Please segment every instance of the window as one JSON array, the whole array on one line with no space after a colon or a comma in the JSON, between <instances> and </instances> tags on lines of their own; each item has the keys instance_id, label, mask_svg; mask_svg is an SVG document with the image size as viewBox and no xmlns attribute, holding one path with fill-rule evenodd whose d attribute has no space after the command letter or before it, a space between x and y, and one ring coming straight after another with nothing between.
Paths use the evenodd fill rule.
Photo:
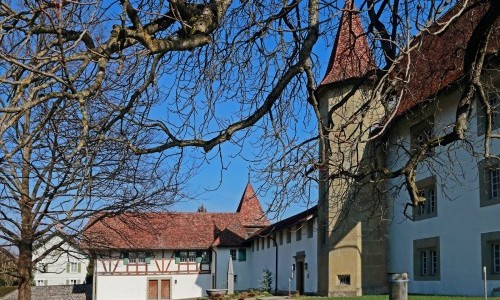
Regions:
<instances>
[{"instance_id":1,"label":"window","mask_svg":"<svg viewBox=\"0 0 500 300\"><path fill-rule=\"evenodd\" d=\"M209 251L202 251L198 253L197 252L197 257L201 257L201 263L210 263L210 256L208 252Z\"/></svg>"},{"instance_id":2,"label":"window","mask_svg":"<svg viewBox=\"0 0 500 300\"><path fill-rule=\"evenodd\" d=\"M233 261L237 260L236 259L236 249L230 249L230 256Z\"/></svg>"},{"instance_id":3,"label":"window","mask_svg":"<svg viewBox=\"0 0 500 300\"><path fill-rule=\"evenodd\" d=\"M179 256L180 263L181 262L188 262L188 252L186 251L180 251Z\"/></svg>"},{"instance_id":4,"label":"window","mask_svg":"<svg viewBox=\"0 0 500 300\"><path fill-rule=\"evenodd\" d=\"M338 278L338 285L351 285L350 275L339 275L337 276Z\"/></svg>"},{"instance_id":5,"label":"window","mask_svg":"<svg viewBox=\"0 0 500 300\"><path fill-rule=\"evenodd\" d=\"M264 250L265 246L265 239L263 238L261 238L261 249Z\"/></svg>"},{"instance_id":6,"label":"window","mask_svg":"<svg viewBox=\"0 0 500 300\"><path fill-rule=\"evenodd\" d=\"M439 237L434 237L430 238L422 239L418 240L414 240L413 244L414 258L414 274L415 280L419 281L432 280L440 280L440 269L439 246Z\"/></svg>"},{"instance_id":7,"label":"window","mask_svg":"<svg viewBox=\"0 0 500 300\"><path fill-rule=\"evenodd\" d=\"M296 230L296 241L300 241L302 238L302 224L298 224L300 225L297 225Z\"/></svg>"},{"instance_id":8,"label":"window","mask_svg":"<svg viewBox=\"0 0 500 300\"><path fill-rule=\"evenodd\" d=\"M48 284L48 280L37 280L36 282L36 286L47 286Z\"/></svg>"},{"instance_id":9,"label":"window","mask_svg":"<svg viewBox=\"0 0 500 300\"><path fill-rule=\"evenodd\" d=\"M287 236L286 241L287 243L291 243L292 235L292 233L290 229L287 229Z\"/></svg>"},{"instance_id":10,"label":"window","mask_svg":"<svg viewBox=\"0 0 500 300\"><path fill-rule=\"evenodd\" d=\"M190 251L184 250L182 251L177 251L174 253L175 263L209 263L210 261L210 254L206 251ZM151 255L147 253L144 254L146 255L145 261L146 265L151 263Z\"/></svg>"},{"instance_id":11,"label":"window","mask_svg":"<svg viewBox=\"0 0 500 300\"><path fill-rule=\"evenodd\" d=\"M478 165L479 173L480 197L480 206L482 207L496 204L500 203L500 160L493 158L488 158L480 161Z\"/></svg>"},{"instance_id":12,"label":"window","mask_svg":"<svg viewBox=\"0 0 500 300\"><path fill-rule=\"evenodd\" d=\"M129 252L128 256L129 262L129 263L144 264L146 263L146 252Z\"/></svg>"},{"instance_id":13,"label":"window","mask_svg":"<svg viewBox=\"0 0 500 300\"><path fill-rule=\"evenodd\" d=\"M282 245L283 245L283 231L282 229L279 233L279 244Z\"/></svg>"},{"instance_id":14,"label":"window","mask_svg":"<svg viewBox=\"0 0 500 300\"><path fill-rule=\"evenodd\" d=\"M489 169L488 171L490 179L490 183L489 187L490 191L490 199L493 199L498 198L499 194L500 184L500 170L499 168Z\"/></svg>"},{"instance_id":15,"label":"window","mask_svg":"<svg viewBox=\"0 0 500 300\"><path fill-rule=\"evenodd\" d=\"M500 231L496 232L490 232L481 234L481 242L482 262L482 266L486 266L488 280L500 280Z\"/></svg>"},{"instance_id":16,"label":"window","mask_svg":"<svg viewBox=\"0 0 500 300\"><path fill-rule=\"evenodd\" d=\"M412 152L419 150L423 145L433 138L433 134L434 120L432 116L428 118L423 120L417 123L410 128L411 148ZM428 153L431 154L432 152Z\"/></svg>"},{"instance_id":17,"label":"window","mask_svg":"<svg viewBox=\"0 0 500 300\"><path fill-rule=\"evenodd\" d=\"M196 256L197 258L196 252L192 251L190 251L189 250L188 255L189 262L196 262Z\"/></svg>"},{"instance_id":18,"label":"window","mask_svg":"<svg viewBox=\"0 0 500 300\"><path fill-rule=\"evenodd\" d=\"M257 239L255 240L256 246L256 250L259 251L259 239Z\"/></svg>"},{"instance_id":19,"label":"window","mask_svg":"<svg viewBox=\"0 0 500 300\"><path fill-rule=\"evenodd\" d=\"M232 276L234 276L234 283L237 283L237 278L238 278L236 274Z\"/></svg>"},{"instance_id":20,"label":"window","mask_svg":"<svg viewBox=\"0 0 500 300\"><path fill-rule=\"evenodd\" d=\"M267 238L267 248L270 248L271 244L271 238L269 235Z\"/></svg>"},{"instance_id":21,"label":"window","mask_svg":"<svg viewBox=\"0 0 500 300\"><path fill-rule=\"evenodd\" d=\"M497 93L489 93L489 103L492 111L491 126L492 130L496 129L500 127L500 95ZM478 135L482 135L485 133L486 123L486 117L485 110L480 101L477 101L477 110L478 112L477 117Z\"/></svg>"},{"instance_id":22,"label":"window","mask_svg":"<svg viewBox=\"0 0 500 300\"><path fill-rule=\"evenodd\" d=\"M238 261L246 261L246 250L245 248L242 248L238 249Z\"/></svg>"},{"instance_id":23,"label":"window","mask_svg":"<svg viewBox=\"0 0 500 300\"><path fill-rule=\"evenodd\" d=\"M414 206L413 215L415 220L419 220L438 216L437 215L437 198L435 184L435 177L433 176L416 182L419 189L419 195L423 201L419 203L415 208Z\"/></svg>"},{"instance_id":24,"label":"window","mask_svg":"<svg viewBox=\"0 0 500 300\"><path fill-rule=\"evenodd\" d=\"M76 262L71 262L69 263L70 267L70 273L78 273L78 263Z\"/></svg>"},{"instance_id":25,"label":"window","mask_svg":"<svg viewBox=\"0 0 500 300\"><path fill-rule=\"evenodd\" d=\"M307 222L307 236L308 238L312 238L313 237L314 227L314 219L313 221L312 219Z\"/></svg>"}]
</instances>

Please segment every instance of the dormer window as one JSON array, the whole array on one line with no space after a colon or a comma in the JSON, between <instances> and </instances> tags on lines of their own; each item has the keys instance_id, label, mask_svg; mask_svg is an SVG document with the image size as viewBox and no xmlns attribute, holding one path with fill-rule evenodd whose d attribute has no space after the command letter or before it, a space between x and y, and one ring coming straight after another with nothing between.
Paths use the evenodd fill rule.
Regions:
<instances>
[{"instance_id":1,"label":"dormer window","mask_svg":"<svg viewBox=\"0 0 500 300\"><path fill-rule=\"evenodd\" d=\"M433 138L434 121L434 117L429 117L417 123L410 128L411 148L411 152L413 153L418 150L422 148L425 144Z\"/></svg>"},{"instance_id":2,"label":"dormer window","mask_svg":"<svg viewBox=\"0 0 500 300\"><path fill-rule=\"evenodd\" d=\"M489 104L492 112L491 119L491 128L492 130L496 129L500 127L500 94L495 92L491 92L493 93L489 93L488 98ZM478 135L484 135L486 128L486 114L485 109L479 100L477 102L477 119Z\"/></svg>"}]
</instances>

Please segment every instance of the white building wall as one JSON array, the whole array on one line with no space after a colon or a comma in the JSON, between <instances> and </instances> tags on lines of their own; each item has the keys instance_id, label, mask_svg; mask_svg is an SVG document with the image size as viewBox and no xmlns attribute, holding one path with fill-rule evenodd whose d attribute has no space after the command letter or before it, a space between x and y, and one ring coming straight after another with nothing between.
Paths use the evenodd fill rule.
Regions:
<instances>
[{"instance_id":1,"label":"white building wall","mask_svg":"<svg viewBox=\"0 0 500 300\"><path fill-rule=\"evenodd\" d=\"M467 295L479 295L483 294L481 251L481 233L496 231L500 231L500 204L480 207L478 171L477 162L482 159L473 158L460 144L449 153L437 148L435 158L445 163L440 166L434 164L434 170L424 167L420 168L417 177L417 181L436 173L437 217L412 222L403 216L404 205L410 201L406 190L402 190L395 200L392 213L392 222L389 228L389 272L395 273L408 272L410 277L409 293ZM440 281L419 281L414 279L413 240L440 236ZM449 91L437 108L430 108L435 114L435 132L442 133L449 129L455 118L456 101L461 95L460 90ZM409 145L409 123L405 117L394 126L392 134L392 142L399 138ZM477 124L474 116L469 125L469 137L475 140L473 147L479 152L482 148L482 136L477 137ZM403 154L402 149L398 153L393 147L388 162L398 164L398 156ZM496 140L492 146L492 153L499 154L500 144ZM488 281L489 290L500 286L500 281ZM392 186L401 184L401 179L391 181Z\"/></svg>"},{"instance_id":2,"label":"white building wall","mask_svg":"<svg viewBox=\"0 0 500 300\"><path fill-rule=\"evenodd\" d=\"M89 260L86 255L76 248L65 242L58 250L53 251L38 263L33 272L33 281L35 285L65 285L75 283L83 284L85 281L87 273L87 268L89 264ZM59 243L63 240L59 237L54 237L47 243L34 251L34 259L35 259L46 250ZM76 269L73 269L67 265L70 263L76 264ZM42 264L46 266L42 269Z\"/></svg>"},{"instance_id":3,"label":"white building wall","mask_svg":"<svg viewBox=\"0 0 500 300\"><path fill-rule=\"evenodd\" d=\"M174 250L162 250L150 252L150 262L137 264L129 262L126 265L126 261L116 250L103 255L102 258L96 260L95 267L94 290L95 296L94 300L128 300L147 299L148 280L170 279L171 285L171 299L198 298L196 297L206 296L206 289L212 288L212 274L209 273L199 274L200 268L204 271L211 270L208 264L175 262ZM172 272L171 274L160 274L161 271Z\"/></svg>"},{"instance_id":4,"label":"white building wall","mask_svg":"<svg viewBox=\"0 0 500 300\"><path fill-rule=\"evenodd\" d=\"M280 244L279 231L276 234L276 241L278 245L278 291L285 292L290 289L293 293L297 289L296 280L296 274L297 270L292 271L292 265L297 265L294 257L299 252L304 252L305 256L304 261L308 265L308 269L304 271L304 293L317 293L317 226L315 218L313 234L312 238L308 238L307 231L307 223L302 223L302 237L300 241L297 241L296 234L296 226L291 227L292 235L291 243L287 243L286 233L287 229L283 229L283 244ZM276 272L275 268L276 256L276 249L272 240L270 248L267 248L267 237L262 237L259 242L259 248L257 251L257 244L254 239L253 246L250 250L251 255L249 267L249 271L252 275L249 288L260 289L260 282L262 275L264 269L268 269L272 272L273 280L272 289L274 290L276 279ZM262 249L262 241L264 241L264 249Z\"/></svg>"},{"instance_id":5,"label":"white building wall","mask_svg":"<svg viewBox=\"0 0 500 300\"><path fill-rule=\"evenodd\" d=\"M234 286L234 291L241 291L248 290L250 286L251 274L249 266L251 265L251 261L249 260L251 249L242 247L238 248L229 248L223 247L214 249L217 253L216 288L220 288L225 289L227 288L228 271L230 255L230 250L233 249L236 251L236 260L232 260L233 266L233 271L236 278ZM239 255L239 249L245 249L246 253L246 259L242 261Z\"/></svg>"},{"instance_id":6,"label":"white building wall","mask_svg":"<svg viewBox=\"0 0 500 300\"><path fill-rule=\"evenodd\" d=\"M206 296L205 290L211 287L211 274L186 274L184 275L164 275L160 276L148 275L140 275L128 276L126 275L100 276L95 283L96 293L95 300L134 300L147 299L147 287L149 279L170 279L171 285L171 299L197 298L201 295Z\"/></svg>"}]
</instances>

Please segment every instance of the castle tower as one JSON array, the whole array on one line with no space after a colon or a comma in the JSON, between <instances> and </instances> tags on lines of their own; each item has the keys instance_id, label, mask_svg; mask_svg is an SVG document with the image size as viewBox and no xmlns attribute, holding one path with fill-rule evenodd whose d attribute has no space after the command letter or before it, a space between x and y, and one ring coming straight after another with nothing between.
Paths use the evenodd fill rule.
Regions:
<instances>
[{"instance_id":1,"label":"castle tower","mask_svg":"<svg viewBox=\"0 0 500 300\"><path fill-rule=\"evenodd\" d=\"M385 206L382 196L378 191L379 185L366 178L361 180L353 177L370 167L378 150L375 144L366 142L374 123L382 117L382 106L369 103L373 109L360 113L371 97L372 82L370 78L376 68L357 10L351 0L346 0L326 74L317 91L317 95L324 125L331 130L323 132L323 145L320 151L324 165L320 172L319 199L318 265L318 290L321 295L336 296L358 295L385 292L387 284L387 265L386 226L384 222Z\"/></svg>"}]
</instances>

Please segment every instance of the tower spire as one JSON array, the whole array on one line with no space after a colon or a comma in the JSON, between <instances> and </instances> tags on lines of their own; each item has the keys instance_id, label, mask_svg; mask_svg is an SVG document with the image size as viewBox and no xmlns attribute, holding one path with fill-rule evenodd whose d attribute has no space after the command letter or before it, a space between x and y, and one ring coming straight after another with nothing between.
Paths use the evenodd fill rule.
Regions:
<instances>
[{"instance_id":1,"label":"tower spire","mask_svg":"<svg viewBox=\"0 0 500 300\"><path fill-rule=\"evenodd\" d=\"M341 81L352 78L358 78L363 76L375 69L375 65L369 45L359 17L359 13L352 0L346 0L341 17L336 37L325 76L319 85L322 86L332 83Z\"/></svg>"}]
</instances>

